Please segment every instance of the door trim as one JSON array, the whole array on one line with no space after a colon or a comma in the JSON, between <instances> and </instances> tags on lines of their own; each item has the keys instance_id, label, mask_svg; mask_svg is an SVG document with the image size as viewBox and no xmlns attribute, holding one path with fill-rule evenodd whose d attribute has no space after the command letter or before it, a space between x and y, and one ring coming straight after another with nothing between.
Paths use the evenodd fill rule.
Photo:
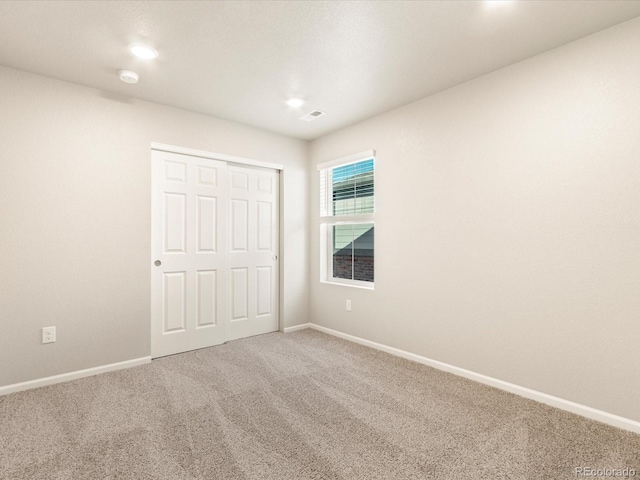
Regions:
<instances>
[{"instance_id":1,"label":"door trim","mask_svg":"<svg viewBox=\"0 0 640 480\"><path fill-rule=\"evenodd\" d=\"M285 167L281 164L262 161L241 157L205 151L184 147L169 145L155 142L151 142L151 149L161 151L172 153L182 154L190 156L222 161L243 165L259 167L282 171Z\"/></svg>"}]
</instances>

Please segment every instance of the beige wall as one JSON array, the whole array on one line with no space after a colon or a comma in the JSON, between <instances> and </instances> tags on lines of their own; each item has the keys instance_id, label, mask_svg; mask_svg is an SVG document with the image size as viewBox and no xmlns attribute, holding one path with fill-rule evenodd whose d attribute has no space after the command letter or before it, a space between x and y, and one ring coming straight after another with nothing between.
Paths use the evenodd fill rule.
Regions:
<instances>
[{"instance_id":1,"label":"beige wall","mask_svg":"<svg viewBox=\"0 0 640 480\"><path fill-rule=\"evenodd\" d=\"M317 180L314 164L373 148L377 151L376 291L319 284L318 181L311 182L311 320L317 324L640 421L640 97L640 18L626 23L533 58L314 141L310 148L312 173ZM344 301L352 298L353 312L345 312Z\"/></svg>"},{"instance_id":2,"label":"beige wall","mask_svg":"<svg viewBox=\"0 0 640 480\"><path fill-rule=\"evenodd\" d=\"M130 99L10 69L0 69L0 386L145 356L150 354L150 145L152 141L284 164L284 189L285 249L283 257L285 286L283 312L285 327L308 321L307 143L178 109ZM40 327L57 325L57 344L40 345Z\"/></svg>"}]
</instances>

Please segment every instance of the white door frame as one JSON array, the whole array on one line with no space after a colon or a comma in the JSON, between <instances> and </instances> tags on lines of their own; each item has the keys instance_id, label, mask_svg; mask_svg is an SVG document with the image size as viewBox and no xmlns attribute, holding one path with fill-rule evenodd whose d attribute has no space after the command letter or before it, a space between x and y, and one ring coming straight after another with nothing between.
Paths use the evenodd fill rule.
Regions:
<instances>
[{"instance_id":1,"label":"white door frame","mask_svg":"<svg viewBox=\"0 0 640 480\"><path fill-rule=\"evenodd\" d=\"M248 158L223 154L184 147L165 144L156 142L151 142L151 150L180 154L208 159L221 161L242 166L251 166L277 170L280 176L278 198L279 196L279 229L278 274L278 285L279 289L278 302L278 330L284 332L283 312L284 284L283 254L284 250L284 217L283 213L284 206L283 197L284 165L276 163L256 160ZM152 253L151 243L150 242L149 259L150 271L155 260ZM152 321L152 306L150 300L150 329ZM151 273L149 279L151 285Z\"/></svg>"}]
</instances>

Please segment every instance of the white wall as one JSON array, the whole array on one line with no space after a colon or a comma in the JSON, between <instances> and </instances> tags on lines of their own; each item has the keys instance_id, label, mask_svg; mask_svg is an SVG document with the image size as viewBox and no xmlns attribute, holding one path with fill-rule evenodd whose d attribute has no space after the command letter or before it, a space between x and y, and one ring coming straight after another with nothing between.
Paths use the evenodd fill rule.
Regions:
<instances>
[{"instance_id":1,"label":"white wall","mask_svg":"<svg viewBox=\"0 0 640 480\"><path fill-rule=\"evenodd\" d=\"M150 354L150 145L152 141L284 164L284 198L285 244L283 273L285 281L283 313L285 326L308 322L307 143L229 122L165 106L134 100L10 69L0 69L0 386L145 356ZM56 344L40 345L40 327L57 325L58 340Z\"/></svg>"},{"instance_id":2,"label":"white wall","mask_svg":"<svg viewBox=\"0 0 640 480\"><path fill-rule=\"evenodd\" d=\"M376 276L375 291L319 283L318 181L311 182L311 321L320 325L640 421L640 91L640 18L620 25L314 141L310 146L312 175L318 163L373 148L377 151ZM353 299L353 312L344 311L345 298Z\"/></svg>"}]
</instances>

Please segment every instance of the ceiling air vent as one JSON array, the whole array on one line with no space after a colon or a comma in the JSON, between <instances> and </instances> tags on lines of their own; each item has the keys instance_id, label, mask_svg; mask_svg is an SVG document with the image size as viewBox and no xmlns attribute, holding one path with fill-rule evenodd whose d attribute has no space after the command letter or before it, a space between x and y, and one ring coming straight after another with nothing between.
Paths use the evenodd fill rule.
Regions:
<instances>
[{"instance_id":1,"label":"ceiling air vent","mask_svg":"<svg viewBox=\"0 0 640 480\"><path fill-rule=\"evenodd\" d=\"M321 111L319 110L315 110L298 118L301 120L309 122L319 117L326 115L326 112Z\"/></svg>"}]
</instances>

